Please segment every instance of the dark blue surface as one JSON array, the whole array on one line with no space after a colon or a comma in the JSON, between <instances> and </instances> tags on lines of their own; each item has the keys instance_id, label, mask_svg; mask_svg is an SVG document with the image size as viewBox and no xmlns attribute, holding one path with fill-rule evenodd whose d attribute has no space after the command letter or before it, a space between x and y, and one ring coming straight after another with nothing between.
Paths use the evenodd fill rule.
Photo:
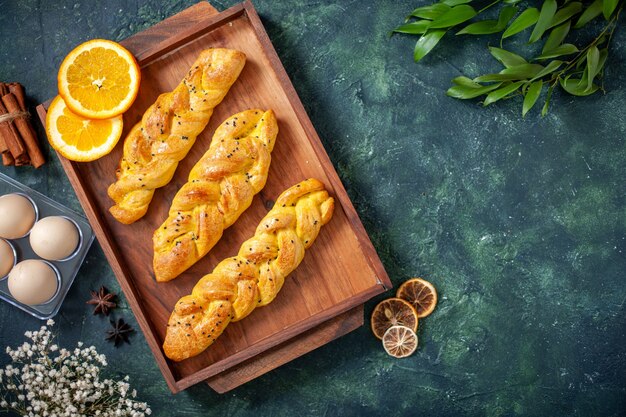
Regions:
<instances>
[{"instance_id":1,"label":"dark blue surface","mask_svg":"<svg viewBox=\"0 0 626 417\"><path fill-rule=\"evenodd\" d=\"M90 290L102 284L119 289L99 246L95 244L58 318L61 343L71 347L78 339L94 345L109 358L109 373L130 375L132 384L159 416L251 415L400 416L626 416L626 214L625 81L626 32L618 27L606 71L605 92L581 99L555 93L550 114L542 119L535 110L522 120L520 100L510 100L485 108L475 101L461 102L444 96L450 79L461 74L475 76L498 68L487 54L485 38L448 38L420 65L412 63L413 37L387 37L387 32L423 1L254 1L275 46L395 285L413 276L422 276L437 285L441 298L436 312L420 323L418 353L405 360L390 359L366 326L221 397L201 384L173 397L169 392L140 331L132 337L132 345L115 349L103 339L109 321L91 315L91 308L84 304ZM78 43L96 37L120 40L191 5L191 1L163 2L133 1L79 2L0 1L0 81L18 81L27 86L32 105L56 95L56 72L61 59ZM76 210L81 209L55 156L41 170L1 168L3 172ZM24 330L37 328L40 323L7 304L0 304L0 346L20 344ZM137 326L124 300L116 313ZM391 292L366 305L366 322L374 305ZM219 10L236 2L214 2ZM0 354L0 364L6 364L9 357Z\"/></svg>"}]
</instances>

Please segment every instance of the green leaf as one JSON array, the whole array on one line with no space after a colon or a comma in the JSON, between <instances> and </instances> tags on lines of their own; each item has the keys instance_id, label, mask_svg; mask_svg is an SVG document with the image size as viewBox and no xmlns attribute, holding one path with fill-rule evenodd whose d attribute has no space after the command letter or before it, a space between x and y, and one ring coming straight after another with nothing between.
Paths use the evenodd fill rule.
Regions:
<instances>
[{"instance_id":1,"label":"green leaf","mask_svg":"<svg viewBox=\"0 0 626 417\"><path fill-rule=\"evenodd\" d=\"M517 12L518 11L518 7L510 5L502 8L499 15L498 20L498 27L500 27L502 31Z\"/></svg>"},{"instance_id":2,"label":"green leaf","mask_svg":"<svg viewBox=\"0 0 626 417\"><path fill-rule=\"evenodd\" d=\"M521 13L511 24L505 31L501 38L504 39L514 35L535 24L539 17L539 13L538 9L534 8L528 8Z\"/></svg>"},{"instance_id":3,"label":"green leaf","mask_svg":"<svg viewBox=\"0 0 626 417\"><path fill-rule=\"evenodd\" d=\"M447 90L446 94L451 97L459 99L470 99L475 98L488 93L493 90L499 87L502 84L500 83L490 85L481 87L482 88L475 88L461 85L457 85L452 87Z\"/></svg>"},{"instance_id":4,"label":"green leaf","mask_svg":"<svg viewBox=\"0 0 626 417\"><path fill-rule=\"evenodd\" d=\"M509 5L514 5L518 3L523 0L504 0L503 3Z\"/></svg>"},{"instance_id":5,"label":"green leaf","mask_svg":"<svg viewBox=\"0 0 626 417\"><path fill-rule=\"evenodd\" d=\"M580 79L569 78L564 80L560 78L560 84L563 89L570 94L577 96L587 96L596 92L600 88L596 85L592 84L591 90L587 88L585 83Z\"/></svg>"},{"instance_id":6,"label":"green leaf","mask_svg":"<svg viewBox=\"0 0 626 417\"><path fill-rule=\"evenodd\" d=\"M468 87L469 88L481 88L485 86L475 82L469 78L464 76L455 77L452 81L455 85Z\"/></svg>"},{"instance_id":7,"label":"green leaf","mask_svg":"<svg viewBox=\"0 0 626 417\"><path fill-rule=\"evenodd\" d=\"M581 81L581 83L586 83L588 71L588 69L586 65L580 77ZM575 75L579 75L579 72L574 72L576 73L571 73L566 77L571 77Z\"/></svg>"},{"instance_id":8,"label":"green leaf","mask_svg":"<svg viewBox=\"0 0 626 417\"><path fill-rule=\"evenodd\" d=\"M537 22L529 39L529 43L533 43L540 39L548 28L551 22L555 15L557 8L557 4L556 0L545 0L542 6Z\"/></svg>"},{"instance_id":9,"label":"green leaf","mask_svg":"<svg viewBox=\"0 0 626 417\"><path fill-rule=\"evenodd\" d=\"M570 28L570 21L567 22L559 26L558 26L551 30L550 34L547 39L542 50L542 54L557 47L562 43L569 32Z\"/></svg>"},{"instance_id":10,"label":"green leaf","mask_svg":"<svg viewBox=\"0 0 626 417\"><path fill-rule=\"evenodd\" d=\"M599 70L598 66L600 57L600 52L595 45L588 49L587 54L587 90L591 90L593 86L593 81L596 75L598 74Z\"/></svg>"},{"instance_id":11,"label":"green leaf","mask_svg":"<svg viewBox=\"0 0 626 417\"><path fill-rule=\"evenodd\" d=\"M431 31L421 36L416 43L414 51L414 58L415 62L418 62L432 50L445 34L447 30L434 30L436 31Z\"/></svg>"},{"instance_id":12,"label":"green leaf","mask_svg":"<svg viewBox=\"0 0 626 417\"><path fill-rule=\"evenodd\" d=\"M619 0L603 0L603 14L606 20L608 20L615 10L619 2Z\"/></svg>"},{"instance_id":13,"label":"green leaf","mask_svg":"<svg viewBox=\"0 0 626 417\"><path fill-rule=\"evenodd\" d=\"M581 15L578 20L574 27L577 29L582 27L589 22L601 14L603 9L603 0L596 0L590 5L589 5Z\"/></svg>"},{"instance_id":14,"label":"green leaf","mask_svg":"<svg viewBox=\"0 0 626 417\"><path fill-rule=\"evenodd\" d=\"M490 52L494 58L501 62L504 66L508 68L528 63L524 58L516 54L500 48L494 47L489 47Z\"/></svg>"},{"instance_id":15,"label":"green leaf","mask_svg":"<svg viewBox=\"0 0 626 417\"><path fill-rule=\"evenodd\" d=\"M431 21L425 20L420 20L414 22L402 25L392 30L392 33L417 34L424 34L430 25Z\"/></svg>"},{"instance_id":16,"label":"green leaf","mask_svg":"<svg viewBox=\"0 0 626 417\"><path fill-rule=\"evenodd\" d=\"M445 4L440 3L436 3L431 5L417 8L411 13L409 17L415 17L424 19L433 20L437 18L447 11L451 9L451 7Z\"/></svg>"},{"instance_id":17,"label":"green leaf","mask_svg":"<svg viewBox=\"0 0 626 417\"><path fill-rule=\"evenodd\" d=\"M481 76L475 78L474 81L479 82L506 81L527 80L532 78L544 68L542 65L534 64L523 64L504 69L499 74L489 74Z\"/></svg>"},{"instance_id":18,"label":"green leaf","mask_svg":"<svg viewBox=\"0 0 626 417\"><path fill-rule=\"evenodd\" d=\"M543 77L557 70L563 63L563 61L557 60L553 60L544 68L535 75L530 81L534 81Z\"/></svg>"},{"instance_id":19,"label":"green leaf","mask_svg":"<svg viewBox=\"0 0 626 417\"><path fill-rule=\"evenodd\" d=\"M443 0L442 3L452 7L457 5L470 3L473 0Z\"/></svg>"},{"instance_id":20,"label":"green leaf","mask_svg":"<svg viewBox=\"0 0 626 417\"><path fill-rule=\"evenodd\" d=\"M441 28L448 28L464 22L472 18L477 14L473 7L464 4L464 5L455 6L434 20L430 27L430 28L434 29ZM549 1L554 1L552 0L546 0Z\"/></svg>"},{"instance_id":21,"label":"green leaf","mask_svg":"<svg viewBox=\"0 0 626 417\"><path fill-rule=\"evenodd\" d=\"M549 28L559 25L564 22L568 20L573 16L578 13L582 10L582 2L573 2L557 11L549 26Z\"/></svg>"},{"instance_id":22,"label":"green leaf","mask_svg":"<svg viewBox=\"0 0 626 417\"><path fill-rule=\"evenodd\" d=\"M530 84L530 85L525 95L523 103L522 115L523 117L530 111L537 101L541 92L543 85L543 81L539 80Z\"/></svg>"},{"instance_id":23,"label":"green leaf","mask_svg":"<svg viewBox=\"0 0 626 417\"><path fill-rule=\"evenodd\" d=\"M530 78L535 76L545 68L541 65L537 64L524 64L504 69L499 73L503 74L527 78Z\"/></svg>"},{"instance_id":24,"label":"green leaf","mask_svg":"<svg viewBox=\"0 0 626 417\"><path fill-rule=\"evenodd\" d=\"M579 52L578 48L572 44L563 44L549 51L547 51L536 58L538 60L543 60L565 55L568 55Z\"/></svg>"},{"instance_id":25,"label":"green leaf","mask_svg":"<svg viewBox=\"0 0 626 417\"><path fill-rule=\"evenodd\" d=\"M473 35L477 35L492 34L501 31L498 27L498 20L485 20L470 24L455 34L458 35L466 34Z\"/></svg>"},{"instance_id":26,"label":"green leaf","mask_svg":"<svg viewBox=\"0 0 626 417\"><path fill-rule=\"evenodd\" d=\"M541 112L542 117L544 117L547 115L551 98L553 90L554 90L554 85L553 85L548 88L548 89L545 102Z\"/></svg>"},{"instance_id":27,"label":"green leaf","mask_svg":"<svg viewBox=\"0 0 626 417\"><path fill-rule=\"evenodd\" d=\"M507 96L517 90L524 82L522 81L512 83L508 84L493 91L488 94L483 104L485 106L495 102Z\"/></svg>"},{"instance_id":28,"label":"green leaf","mask_svg":"<svg viewBox=\"0 0 626 417\"><path fill-rule=\"evenodd\" d=\"M463 34L479 35L496 33L505 29L505 27L518 10L518 8L514 6L504 6L500 12L498 20L486 20L477 22L470 24L456 34L458 35Z\"/></svg>"},{"instance_id":29,"label":"green leaf","mask_svg":"<svg viewBox=\"0 0 626 417\"><path fill-rule=\"evenodd\" d=\"M598 72L600 73L606 62L606 60L608 56L608 48L605 48L600 50L600 56L598 66Z\"/></svg>"}]
</instances>

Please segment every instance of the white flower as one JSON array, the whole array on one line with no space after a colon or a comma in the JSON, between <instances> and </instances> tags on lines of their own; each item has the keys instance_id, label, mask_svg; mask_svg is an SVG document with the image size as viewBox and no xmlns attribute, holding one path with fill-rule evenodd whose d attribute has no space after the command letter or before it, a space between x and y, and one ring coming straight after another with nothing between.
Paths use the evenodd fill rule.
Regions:
<instances>
[{"instance_id":1,"label":"white flower","mask_svg":"<svg viewBox=\"0 0 626 417\"><path fill-rule=\"evenodd\" d=\"M136 391L131 389L128 375L119 381L108 379L100 379L101 368L107 365L106 356L98 354L94 346L83 348L84 344L80 341L72 352L58 347L54 342L55 336L44 326L38 331L24 333L33 343L25 342L16 349L6 348L6 352L18 366L8 365L4 369L0 369L0 408L16 411L28 416L82 416L90 409L89 414L107 416L136 416L141 417L152 414L146 403L135 401ZM47 324L51 326L55 323L50 320ZM51 356L55 351L57 356Z\"/></svg>"}]
</instances>

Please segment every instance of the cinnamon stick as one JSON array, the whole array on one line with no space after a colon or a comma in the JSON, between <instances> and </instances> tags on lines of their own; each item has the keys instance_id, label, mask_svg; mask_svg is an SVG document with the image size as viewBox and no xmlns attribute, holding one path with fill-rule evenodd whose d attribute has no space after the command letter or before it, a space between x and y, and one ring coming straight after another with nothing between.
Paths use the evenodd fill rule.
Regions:
<instances>
[{"instance_id":1,"label":"cinnamon stick","mask_svg":"<svg viewBox=\"0 0 626 417\"><path fill-rule=\"evenodd\" d=\"M27 110L25 99L25 92L24 88L21 84L17 83L3 83L8 90L8 93L12 93L17 99L20 110L25 111Z\"/></svg>"},{"instance_id":2,"label":"cinnamon stick","mask_svg":"<svg viewBox=\"0 0 626 417\"><path fill-rule=\"evenodd\" d=\"M22 161L27 154L27 151L15 127L12 122L4 122L0 124L0 134L5 140L7 147L13 158L13 159ZM8 114L8 112L2 101L0 99L0 115Z\"/></svg>"},{"instance_id":3,"label":"cinnamon stick","mask_svg":"<svg viewBox=\"0 0 626 417\"><path fill-rule=\"evenodd\" d=\"M2 123L0 126L0 151L3 155L3 163L5 166L9 164L6 162L12 162L11 165L14 163L13 157L9 158L4 156L4 154L10 152L7 144L5 138L9 133L8 123ZM0 83L0 96L4 95L7 88L4 83Z\"/></svg>"},{"instance_id":4,"label":"cinnamon stick","mask_svg":"<svg viewBox=\"0 0 626 417\"><path fill-rule=\"evenodd\" d=\"M22 156L22 157L15 159L15 166L21 166L30 165L31 163L27 153Z\"/></svg>"},{"instance_id":5,"label":"cinnamon stick","mask_svg":"<svg viewBox=\"0 0 626 417\"><path fill-rule=\"evenodd\" d=\"M2 123L0 126L0 153L4 154L5 153L9 153L10 151L6 142L5 138L10 132L8 127L8 123ZM8 89L4 83L0 83L0 97L6 93L4 92ZM10 160L3 155L3 163L8 164L4 163ZM12 161L11 166L14 162L14 160L11 156L10 161ZM0 115L4 114L0 110Z\"/></svg>"},{"instance_id":6,"label":"cinnamon stick","mask_svg":"<svg viewBox=\"0 0 626 417\"><path fill-rule=\"evenodd\" d=\"M25 118L18 118L13 120L13 123L22 139L25 146L31 163L36 169L45 163L45 159L39 147L36 136L32 127ZM1 101L2 101L9 113L16 113L27 110L25 108L21 108L17 98L13 93L2 95ZM23 93L23 89L15 89L21 96L21 101L25 102ZM17 164L17 158L16 159L16 166Z\"/></svg>"},{"instance_id":7,"label":"cinnamon stick","mask_svg":"<svg viewBox=\"0 0 626 417\"><path fill-rule=\"evenodd\" d=\"M15 161L12 156L10 152L7 151L7 152L2 153L2 161L4 166L10 166L15 165Z\"/></svg>"},{"instance_id":8,"label":"cinnamon stick","mask_svg":"<svg viewBox=\"0 0 626 417\"><path fill-rule=\"evenodd\" d=\"M32 138L32 143L30 143L28 138L24 138L31 163L36 168L38 168L45 163L45 158L39 144L36 132L32 124L30 119L26 119L26 124L30 133L29 138ZM10 83L8 86L9 91L15 95L21 111L27 112L28 110L26 103L26 96L24 87L19 83Z\"/></svg>"}]
</instances>

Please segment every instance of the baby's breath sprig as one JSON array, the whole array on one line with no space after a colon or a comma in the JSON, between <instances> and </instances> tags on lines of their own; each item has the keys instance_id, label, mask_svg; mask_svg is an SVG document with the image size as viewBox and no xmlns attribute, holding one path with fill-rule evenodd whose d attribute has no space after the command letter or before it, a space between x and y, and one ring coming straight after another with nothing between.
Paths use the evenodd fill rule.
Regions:
<instances>
[{"instance_id":1,"label":"baby's breath sprig","mask_svg":"<svg viewBox=\"0 0 626 417\"><path fill-rule=\"evenodd\" d=\"M117 416L140 417L152 414L146 402L135 401L136 391L130 388L128 376L118 381L100 378L101 369L107 366L106 356L97 352L94 346L86 347L80 341L75 349L71 350L60 348L54 343L55 337L47 327L55 325L53 320L48 320L47 326L43 326L37 331L28 331L24 334L29 341L14 349L7 347L5 352L12 358L12 363L0 370L0 410L12 411L24 416Z\"/></svg>"}]
</instances>

